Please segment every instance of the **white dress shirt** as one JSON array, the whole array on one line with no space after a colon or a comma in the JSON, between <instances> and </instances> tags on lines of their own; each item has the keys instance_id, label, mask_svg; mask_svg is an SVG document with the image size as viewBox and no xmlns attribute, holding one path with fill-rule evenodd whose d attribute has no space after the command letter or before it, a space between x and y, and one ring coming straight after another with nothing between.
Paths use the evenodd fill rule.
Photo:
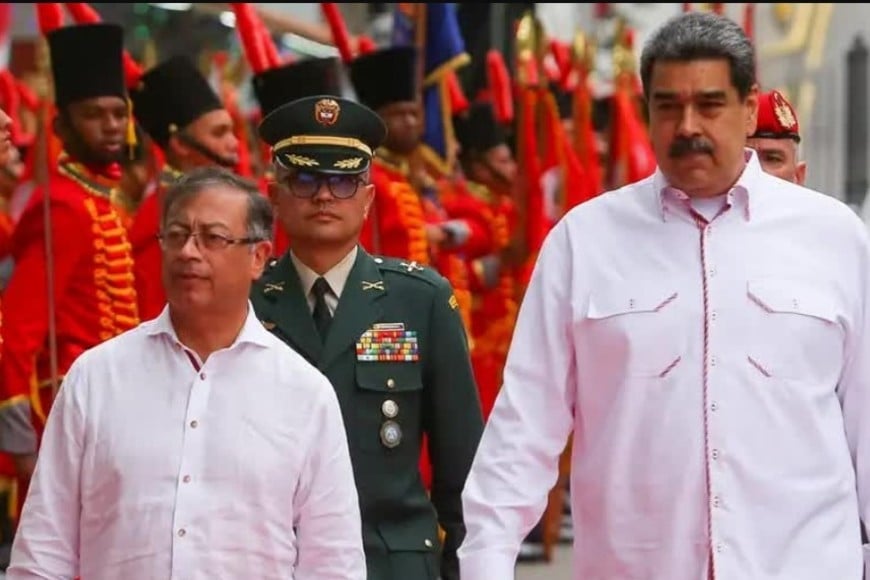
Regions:
<instances>
[{"instance_id":1,"label":"white dress shirt","mask_svg":"<svg viewBox=\"0 0 870 580\"><path fill-rule=\"evenodd\" d=\"M582 580L860 580L863 574L858 515L870 522L870 311L870 249L866 229L851 209L837 200L764 174L753 152L747 152L747 166L720 213L709 223L693 211L688 197L665 184L661 173L576 207L551 232L542 250L523 303L504 374L504 383L487 426L463 494L467 535L459 552L463 580L512 579L520 541L541 515L557 475L557 460L572 429L571 487L574 528L574 578Z\"/></svg>"},{"instance_id":2,"label":"white dress shirt","mask_svg":"<svg viewBox=\"0 0 870 580\"><path fill-rule=\"evenodd\" d=\"M8 580L82 578L86 580L204 580L250 578L284 580L363 580L366 576L358 503L343 423L335 393L327 379L263 327L250 307L247 321L233 345L210 355L198 372L191 360L198 357L178 341L166 308L161 316L81 354L67 374L46 426L38 462L14 542Z\"/></svg>"},{"instance_id":3,"label":"white dress shirt","mask_svg":"<svg viewBox=\"0 0 870 580\"><path fill-rule=\"evenodd\" d=\"M354 247L345 257L322 276L326 280L330 290L324 297L330 314L334 315L344 287L354 265L358 252L358 245ZM312 290L315 283L321 276L309 267L300 261L298 257L290 250L290 258L297 272L310 309L314 310L316 298Z\"/></svg>"}]
</instances>

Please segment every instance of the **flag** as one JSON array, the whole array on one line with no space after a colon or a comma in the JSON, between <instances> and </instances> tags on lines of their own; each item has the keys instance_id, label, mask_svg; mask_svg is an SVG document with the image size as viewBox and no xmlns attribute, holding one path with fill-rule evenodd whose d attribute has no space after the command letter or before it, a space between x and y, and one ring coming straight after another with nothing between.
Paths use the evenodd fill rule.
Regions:
<instances>
[{"instance_id":1,"label":"flag","mask_svg":"<svg viewBox=\"0 0 870 580\"><path fill-rule=\"evenodd\" d=\"M461 35L455 7L452 3L433 3L425 4L399 3L395 6L392 39L393 45L416 45L421 52L422 76L422 102L424 113L423 153L429 163L443 174L451 174L456 152L452 118L454 113L454 102L461 102L456 93L457 86L454 81L451 92L451 76L470 61ZM425 28L422 32L417 29L421 22Z\"/></svg>"}]
</instances>

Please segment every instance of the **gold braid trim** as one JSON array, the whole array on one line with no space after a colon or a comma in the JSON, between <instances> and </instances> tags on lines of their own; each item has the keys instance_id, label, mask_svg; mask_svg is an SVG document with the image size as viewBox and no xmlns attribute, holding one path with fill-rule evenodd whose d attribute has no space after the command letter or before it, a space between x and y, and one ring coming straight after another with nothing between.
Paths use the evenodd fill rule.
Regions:
<instances>
[{"instance_id":1,"label":"gold braid trim","mask_svg":"<svg viewBox=\"0 0 870 580\"><path fill-rule=\"evenodd\" d=\"M396 202L399 221L408 236L407 255L403 257L411 261L415 261L422 265L428 265L430 262L428 242L425 229L426 223L421 202L418 194L408 183L393 181L390 188L390 193Z\"/></svg>"},{"instance_id":2,"label":"gold braid trim","mask_svg":"<svg viewBox=\"0 0 870 580\"><path fill-rule=\"evenodd\" d=\"M102 342L138 325L139 319L134 283L132 247L128 240L126 231L116 210L111 205L107 211L101 212L94 199L86 199L85 206L93 221L92 230L94 237L94 282L100 328L99 337Z\"/></svg>"}]
</instances>

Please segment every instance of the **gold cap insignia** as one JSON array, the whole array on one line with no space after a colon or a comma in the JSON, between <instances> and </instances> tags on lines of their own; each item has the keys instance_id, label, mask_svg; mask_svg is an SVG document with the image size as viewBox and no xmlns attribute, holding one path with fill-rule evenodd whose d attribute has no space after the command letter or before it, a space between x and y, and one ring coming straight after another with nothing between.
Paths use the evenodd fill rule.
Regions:
<instances>
[{"instance_id":1,"label":"gold cap insignia","mask_svg":"<svg viewBox=\"0 0 870 580\"><path fill-rule=\"evenodd\" d=\"M334 167L340 169L355 169L359 167L363 160L363 157L357 157L353 158L350 158L337 161L334 163Z\"/></svg>"},{"instance_id":2,"label":"gold cap insignia","mask_svg":"<svg viewBox=\"0 0 870 580\"><path fill-rule=\"evenodd\" d=\"M318 166L319 162L314 159L307 157L295 154L285 154L285 160L290 164L299 166L308 167Z\"/></svg>"},{"instance_id":3,"label":"gold cap insignia","mask_svg":"<svg viewBox=\"0 0 870 580\"><path fill-rule=\"evenodd\" d=\"M797 121L791 108L779 92L774 91L772 95L774 110L777 120L784 130L790 131L794 129L797 124Z\"/></svg>"},{"instance_id":4,"label":"gold cap insignia","mask_svg":"<svg viewBox=\"0 0 870 580\"><path fill-rule=\"evenodd\" d=\"M340 113L340 106L334 99L321 99L315 103L315 120L320 124L326 126L334 125L338 120Z\"/></svg>"}]
</instances>

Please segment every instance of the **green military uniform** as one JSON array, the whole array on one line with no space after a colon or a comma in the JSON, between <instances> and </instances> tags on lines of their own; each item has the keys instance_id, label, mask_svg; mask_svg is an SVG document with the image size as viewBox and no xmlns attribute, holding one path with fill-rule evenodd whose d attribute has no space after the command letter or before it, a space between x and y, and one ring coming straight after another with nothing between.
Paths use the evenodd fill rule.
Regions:
<instances>
[{"instance_id":1,"label":"green military uniform","mask_svg":"<svg viewBox=\"0 0 870 580\"><path fill-rule=\"evenodd\" d=\"M267 328L301 354L329 378L336 391L343 412L360 503L369 580L396 580L459 579L456 552L465 534L460 496L484 426L470 361L466 335L449 282L434 270L393 258L373 257L360 248L342 291L326 338L321 340L299 276L288 254L273 262L255 286L251 297L255 310ZM384 135L381 121L375 129L369 108L331 96L327 107L319 96L284 106L265 119L259 133L273 147L276 160L290 165L302 159L308 168L313 160L322 168L344 167L350 149L358 156L365 145L373 152ZM423 434L427 436L433 471L431 500L418 471ZM353 169L356 173L369 167L370 155ZM316 118L329 109L329 122L321 123ZM445 534L443 547L439 539L439 523Z\"/></svg>"}]
</instances>

